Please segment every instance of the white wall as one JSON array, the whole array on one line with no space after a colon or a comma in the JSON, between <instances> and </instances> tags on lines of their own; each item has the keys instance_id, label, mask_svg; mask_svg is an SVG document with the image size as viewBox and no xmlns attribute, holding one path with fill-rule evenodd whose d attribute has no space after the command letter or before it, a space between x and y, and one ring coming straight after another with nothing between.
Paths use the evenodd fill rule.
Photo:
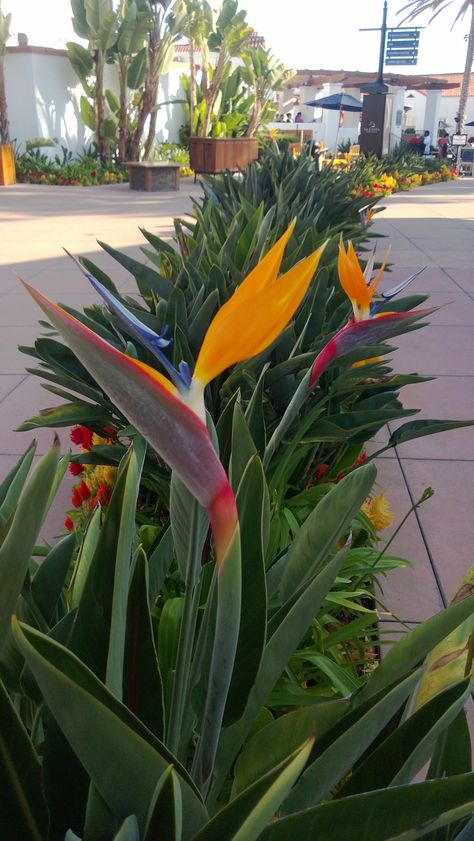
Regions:
<instances>
[{"instance_id":1,"label":"white wall","mask_svg":"<svg viewBox=\"0 0 474 841\"><path fill-rule=\"evenodd\" d=\"M40 138L57 139L58 146L63 145L76 154L91 142L93 136L90 130L84 127L81 119L79 104L83 90L70 64L65 51L31 47L22 48L16 47L7 50L5 65L6 88L11 137L24 147L25 141ZM179 129L184 119L181 105L166 104L158 110L157 137L159 141L177 142ZM184 97L179 83L182 73L187 71L186 65L173 64L167 75L163 77L159 95L159 103ZM111 66L106 68L106 86L117 91L117 81ZM50 154L54 154L58 149L52 149Z\"/></svg>"}]
</instances>

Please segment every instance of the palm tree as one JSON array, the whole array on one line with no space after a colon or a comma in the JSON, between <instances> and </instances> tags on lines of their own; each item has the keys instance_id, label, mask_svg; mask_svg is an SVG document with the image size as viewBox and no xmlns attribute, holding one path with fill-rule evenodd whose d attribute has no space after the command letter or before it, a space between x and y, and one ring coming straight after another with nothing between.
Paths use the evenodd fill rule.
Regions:
<instances>
[{"instance_id":1,"label":"palm tree","mask_svg":"<svg viewBox=\"0 0 474 841\"><path fill-rule=\"evenodd\" d=\"M459 6L453 25L463 18L469 10L471 14L470 27L467 44L467 50L465 66L462 84L460 94L458 114L459 119L458 130L461 134L464 129L464 125L466 117L466 108L468 96L474 56L474 0L409 0L399 13L410 10L404 20L412 20L420 14L426 11L433 12L430 22L446 9L451 6Z\"/></svg>"}]
</instances>

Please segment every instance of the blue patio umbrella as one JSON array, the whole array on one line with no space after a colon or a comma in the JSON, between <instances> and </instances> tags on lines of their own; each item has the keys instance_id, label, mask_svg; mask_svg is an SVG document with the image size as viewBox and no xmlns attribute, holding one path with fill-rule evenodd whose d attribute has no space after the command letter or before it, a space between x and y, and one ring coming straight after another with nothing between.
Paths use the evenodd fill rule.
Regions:
<instances>
[{"instance_id":1,"label":"blue patio umbrella","mask_svg":"<svg viewBox=\"0 0 474 841\"><path fill-rule=\"evenodd\" d=\"M352 96L343 92L339 92L331 95L307 102L304 104L314 107L319 107L323 109L344 111L361 112L363 109L363 103L359 101Z\"/></svg>"},{"instance_id":2,"label":"blue patio umbrella","mask_svg":"<svg viewBox=\"0 0 474 841\"><path fill-rule=\"evenodd\" d=\"M337 151L337 144L341 122L345 111L356 112L362 112L363 108L363 103L359 101L352 96L343 92L339 92L331 95L304 103L309 106L322 108L328 110L336 110L340 112L340 118L337 130L335 144Z\"/></svg>"}]
</instances>

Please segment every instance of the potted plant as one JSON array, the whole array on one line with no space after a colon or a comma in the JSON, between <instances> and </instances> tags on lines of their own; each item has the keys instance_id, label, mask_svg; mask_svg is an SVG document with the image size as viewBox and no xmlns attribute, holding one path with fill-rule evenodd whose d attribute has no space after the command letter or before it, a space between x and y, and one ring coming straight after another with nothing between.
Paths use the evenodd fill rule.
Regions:
<instances>
[{"instance_id":1,"label":"potted plant","mask_svg":"<svg viewBox=\"0 0 474 841\"><path fill-rule=\"evenodd\" d=\"M215 22L208 3L204 0L205 14L195 15L193 31L189 33L193 59L195 45L201 52L201 79L199 108L193 101L196 88L195 77L191 81L190 113L192 121L190 143L190 165L195 172L214 173L227 169L235 170L244 168L258 156L258 140L252 137L238 135L235 121L221 109L223 99L222 88L233 74L231 59L242 54L251 32L245 21L246 11L238 11L238 0L223 0ZM216 56L214 64L210 62L210 53ZM193 60L191 68L193 73L195 65Z\"/></svg>"},{"instance_id":2,"label":"potted plant","mask_svg":"<svg viewBox=\"0 0 474 841\"><path fill-rule=\"evenodd\" d=\"M7 41L10 35L11 14L3 14L0 1L0 185L6 185L15 183L16 179L15 174L15 166L13 145L10 143L8 113L6 96L4 67Z\"/></svg>"}]
</instances>

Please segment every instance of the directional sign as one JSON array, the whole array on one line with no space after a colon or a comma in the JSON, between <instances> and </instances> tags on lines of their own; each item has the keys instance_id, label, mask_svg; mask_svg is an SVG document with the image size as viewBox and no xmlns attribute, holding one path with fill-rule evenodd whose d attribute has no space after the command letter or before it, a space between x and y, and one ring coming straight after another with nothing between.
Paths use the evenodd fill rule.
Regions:
<instances>
[{"instance_id":1,"label":"directional sign","mask_svg":"<svg viewBox=\"0 0 474 841\"><path fill-rule=\"evenodd\" d=\"M416 28L388 29L387 34L387 41L385 61L386 65L417 65L420 31Z\"/></svg>"}]
</instances>

